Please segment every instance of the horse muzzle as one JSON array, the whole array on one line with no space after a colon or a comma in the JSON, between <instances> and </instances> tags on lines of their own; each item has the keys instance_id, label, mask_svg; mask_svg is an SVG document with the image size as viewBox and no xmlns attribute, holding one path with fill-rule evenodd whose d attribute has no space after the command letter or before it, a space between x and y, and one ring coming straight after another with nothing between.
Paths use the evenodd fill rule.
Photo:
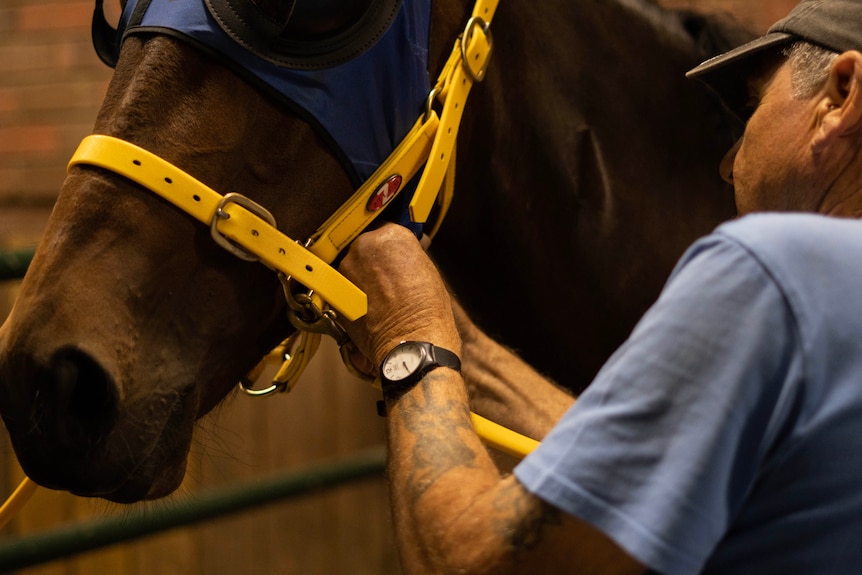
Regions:
<instances>
[{"instance_id":1,"label":"horse muzzle","mask_svg":"<svg viewBox=\"0 0 862 575\"><path fill-rule=\"evenodd\" d=\"M178 395L158 395L139 402L123 403L120 386L94 356L71 345L58 349L41 361L16 349L0 351L0 410L18 459L28 477L44 487L126 503L165 496L179 486L185 471L185 460L189 442L177 439L163 440L163 432L187 425L184 420L194 420L186 401Z\"/></svg>"}]
</instances>

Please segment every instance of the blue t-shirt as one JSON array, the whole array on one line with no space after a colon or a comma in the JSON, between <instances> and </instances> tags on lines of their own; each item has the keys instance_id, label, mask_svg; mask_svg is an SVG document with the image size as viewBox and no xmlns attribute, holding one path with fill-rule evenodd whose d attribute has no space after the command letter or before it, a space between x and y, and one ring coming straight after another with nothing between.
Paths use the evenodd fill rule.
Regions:
<instances>
[{"instance_id":1,"label":"blue t-shirt","mask_svg":"<svg viewBox=\"0 0 862 575\"><path fill-rule=\"evenodd\" d=\"M656 304L538 449L516 468L515 473L528 490L563 510L594 525L648 567L666 575L701 573L755 574L794 573L858 573L862 568L862 221L811 215L763 214L727 223L692 246L680 261Z\"/></svg>"}]
</instances>

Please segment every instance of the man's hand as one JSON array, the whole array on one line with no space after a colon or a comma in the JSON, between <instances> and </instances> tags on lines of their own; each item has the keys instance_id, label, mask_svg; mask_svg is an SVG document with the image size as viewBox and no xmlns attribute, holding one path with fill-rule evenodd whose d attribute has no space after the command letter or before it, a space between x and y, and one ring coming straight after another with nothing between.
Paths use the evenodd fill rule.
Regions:
<instances>
[{"instance_id":1,"label":"man's hand","mask_svg":"<svg viewBox=\"0 0 862 575\"><path fill-rule=\"evenodd\" d=\"M404 227L393 224L386 224L379 229L362 234L354 242L339 268L341 272L368 295L368 314L345 326L350 337L360 350L377 368L387 353L399 343L406 340L428 341L436 345L450 350L461 356L461 343L453 316L449 294L436 268L411 232Z\"/></svg>"}]
</instances>

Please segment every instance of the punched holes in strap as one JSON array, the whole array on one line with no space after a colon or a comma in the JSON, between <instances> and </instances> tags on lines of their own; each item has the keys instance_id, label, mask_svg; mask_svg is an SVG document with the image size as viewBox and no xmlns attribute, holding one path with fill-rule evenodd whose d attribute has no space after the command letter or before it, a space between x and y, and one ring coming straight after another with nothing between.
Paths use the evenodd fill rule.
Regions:
<instances>
[{"instance_id":1,"label":"punched holes in strap","mask_svg":"<svg viewBox=\"0 0 862 575\"><path fill-rule=\"evenodd\" d=\"M170 202L199 221L209 226L217 219L218 232L269 267L293 278L318 294L341 315L351 321L365 314L367 310L367 300L365 294L324 261L271 225L266 218L243 206L234 198L226 203L223 196L183 171L148 151L125 141L108 136L94 135L84 139L67 166L91 165L112 171L135 182ZM215 215L220 209L223 216Z\"/></svg>"},{"instance_id":2,"label":"punched holes in strap","mask_svg":"<svg viewBox=\"0 0 862 575\"><path fill-rule=\"evenodd\" d=\"M437 93L443 104L438 132L430 152L426 166L415 193L409 205L410 219L414 222L423 223L427 221L453 157L459 128L468 96L474 83L484 79L493 45L490 34L490 17L494 15L492 7L483 8L477 5L477 13L489 13L488 20L474 14L467 23L460 40L460 46L453 51L444 70L445 77L432 94Z\"/></svg>"}]
</instances>

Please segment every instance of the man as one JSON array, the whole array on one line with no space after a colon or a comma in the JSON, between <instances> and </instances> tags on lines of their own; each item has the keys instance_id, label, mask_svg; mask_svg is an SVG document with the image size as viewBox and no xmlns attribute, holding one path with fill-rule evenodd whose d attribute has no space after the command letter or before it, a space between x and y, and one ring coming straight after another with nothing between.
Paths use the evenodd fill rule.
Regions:
<instances>
[{"instance_id":1,"label":"man","mask_svg":"<svg viewBox=\"0 0 862 575\"><path fill-rule=\"evenodd\" d=\"M357 239L341 269L369 294L369 314L349 328L353 339L381 371L387 410L391 489L396 532L406 573L757 573L857 573L862 561L862 234L862 178L862 52L862 0L805 0L763 38L698 67L692 74L711 84L736 110L748 103L754 108L743 137L721 164L722 175L734 184L739 213L782 211L739 218L696 243L681 260L661 296L587 390L511 476L501 477L470 425L467 394L457 359L463 355L465 374L474 356L471 345L502 355L465 320L459 332L446 289L435 268L409 233L391 224ZM518 389L518 378L539 378L509 357L517 376L498 368L502 388ZM404 340L431 343L438 361L417 372L428 344L398 345ZM572 401L559 398L560 410L546 406L536 416L552 420ZM551 422L538 423L541 434Z\"/></svg>"}]
</instances>

